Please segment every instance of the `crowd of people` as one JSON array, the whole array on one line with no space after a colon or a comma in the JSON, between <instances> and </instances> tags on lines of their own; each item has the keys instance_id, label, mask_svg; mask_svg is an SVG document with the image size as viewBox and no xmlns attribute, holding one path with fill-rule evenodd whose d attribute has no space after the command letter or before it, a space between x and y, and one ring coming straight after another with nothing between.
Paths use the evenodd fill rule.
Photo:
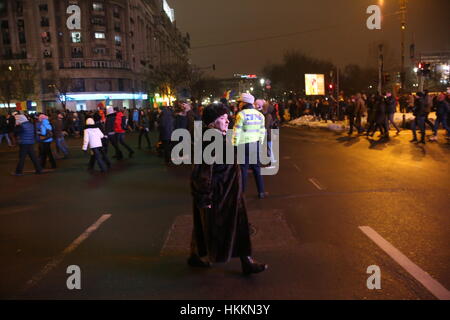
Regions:
<instances>
[{"instance_id":1,"label":"crowd of people","mask_svg":"<svg viewBox=\"0 0 450 320\"><path fill-rule=\"evenodd\" d=\"M395 122L394 118L395 112L412 113L414 118L410 125L413 136L412 142L426 143L426 124L430 127L432 134L429 140L436 142L439 126L446 130L446 137L450 138L450 118L449 114L450 94L446 93L431 94L426 90L422 92L403 94L396 99L390 91L381 94L374 94L368 95L360 93L347 97L341 96L337 100L332 96L320 99L306 99L290 100L285 104L280 104L279 112L282 123L287 118L292 120L307 115L312 116L315 121L334 122L347 120L350 128L348 134L352 135L354 131L372 137L379 130L381 138L388 139L391 126L395 129L398 135L401 130ZM436 119L433 123L429 118L430 112L436 112ZM421 135L420 140L416 136L419 129ZM288 111L289 117L284 116Z\"/></svg>"}]
</instances>

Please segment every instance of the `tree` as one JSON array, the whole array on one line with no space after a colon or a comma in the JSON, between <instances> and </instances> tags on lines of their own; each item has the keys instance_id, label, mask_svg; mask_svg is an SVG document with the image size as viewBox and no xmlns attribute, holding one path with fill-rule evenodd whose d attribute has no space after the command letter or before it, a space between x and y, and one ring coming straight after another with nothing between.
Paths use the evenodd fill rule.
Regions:
<instances>
[{"instance_id":1,"label":"tree","mask_svg":"<svg viewBox=\"0 0 450 320\"><path fill-rule=\"evenodd\" d=\"M53 89L57 98L60 102L62 106L64 111L66 111L67 99L68 93L72 91L73 87L73 80L70 78L64 78L59 77L56 73L53 73L53 75L52 79L56 79L55 83L48 85L50 86L48 87Z\"/></svg>"},{"instance_id":2,"label":"tree","mask_svg":"<svg viewBox=\"0 0 450 320\"><path fill-rule=\"evenodd\" d=\"M28 65L23 67L16 72L17 87L16 88L16 98L20 101L25 101L34 98L36 94L35 90L36 86L35 86L38 73L39 73L39 69L36 64L32 65Z\"/></svg>"},{"instance_id":3,"label":"tree","mask_svg":"<svg viewBox=\"0 0 450 320\"><path fill-rule=\"evenodd\" d=\"M5 65L0 65L0 100L8 106L8 112L12 112L11 111L10 105L12 101L16 99L16 97L18 82L17 83L15 68L11 66Z\"/></svg>"}]
</instances>

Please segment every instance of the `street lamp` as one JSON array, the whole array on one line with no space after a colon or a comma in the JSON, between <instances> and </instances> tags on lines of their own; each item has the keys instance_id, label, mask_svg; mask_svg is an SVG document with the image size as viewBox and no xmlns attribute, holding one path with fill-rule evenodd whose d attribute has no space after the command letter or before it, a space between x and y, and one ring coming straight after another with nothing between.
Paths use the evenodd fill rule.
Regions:
<instances>
[{"instance_id":1,"label":"street lamp","mask_svg":"<svg viewBox=\"0 0 450 320\"><path fill-rule=\"evenodd\" d=\"M261 80L260 78L260 82L261 86L264 86L265 81L266 80L262 78Z\"/></svg>"},{"instance_id":2,"label":"street lamp","mask_svg":"<svg viewBox=\"0 0 450 320\"><path fill-rule=\"evenodd\" d=\"M8 70L11 71L12 71L13 67L12 69L12 66L8 66Z\"/></svg>"}]
</instances>

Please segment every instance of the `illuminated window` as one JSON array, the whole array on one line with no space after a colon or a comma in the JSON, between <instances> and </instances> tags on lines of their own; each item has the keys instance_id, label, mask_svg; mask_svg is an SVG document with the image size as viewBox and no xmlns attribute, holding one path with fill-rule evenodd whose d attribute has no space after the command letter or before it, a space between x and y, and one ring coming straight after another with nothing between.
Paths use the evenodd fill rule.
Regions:
<instances>
[{"instance_id":1,"label":"illuminated window","mask_svg":"<svg viewBox=\"0 0 450 320\"><path fill-rule=\"evenodd\" d=\"M121 44L121 36L115 36L115 42L116 46L120 46Z\"/></svg>"},{"instance_id":2,"label":"illuminated window","mask_svg":"<svg viewBox=\"0 0 450 320\"><path fill-rule=\"evenodd\" d=\"M71 32L71 35L72 43L81 43L81 33L79 32Z\"/></svg>"},{"instance_id":3,"label":"illuminated window","mask_svg":"<svg viewBox=\"0 0 450 320\"><path fill-rule=\"evenodd\" d=\"M50 32L43 32L41 35L41 37L43 44L47 44L51 42Z\"/></svg>"},{"instance_id":4,"label":"illuminated window","mask_svg":"<svg viewBox=\"0 0 450 320\"><path fill-rule=\"evenodd\" d=\"M96 39L105 39L105 33L101 32L96 32L94 35Z\"/></svg>"},{"instance_id":5,"label":"illuminated window","mask_svg":"<svg viewBox=\"0 0 450 320\"><path fill-rule=\"evenodd\" d=\"M93 3L93 10L96 11L103 11L103 4L101 3Z\"/></svg>"}]
</instances>

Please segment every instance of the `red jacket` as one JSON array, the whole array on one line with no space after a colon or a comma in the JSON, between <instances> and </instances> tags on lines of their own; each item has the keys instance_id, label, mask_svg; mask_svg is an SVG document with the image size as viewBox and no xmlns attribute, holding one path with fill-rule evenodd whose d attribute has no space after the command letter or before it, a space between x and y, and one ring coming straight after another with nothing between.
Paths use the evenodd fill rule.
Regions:
<instances>
[{"instance_id":1,"label":"red jacket","mask_svg":"<svg viewBox=\"0 0 450 320\"><path fill-rule=\"evenodd\" d=\"M122 123L124 119L123 113L119 111L119 112L116 113L115 123L114 124L114 131L117 133L125 133L125 131L122 126L123 125Z\"/></svg>"}]
</instances>

